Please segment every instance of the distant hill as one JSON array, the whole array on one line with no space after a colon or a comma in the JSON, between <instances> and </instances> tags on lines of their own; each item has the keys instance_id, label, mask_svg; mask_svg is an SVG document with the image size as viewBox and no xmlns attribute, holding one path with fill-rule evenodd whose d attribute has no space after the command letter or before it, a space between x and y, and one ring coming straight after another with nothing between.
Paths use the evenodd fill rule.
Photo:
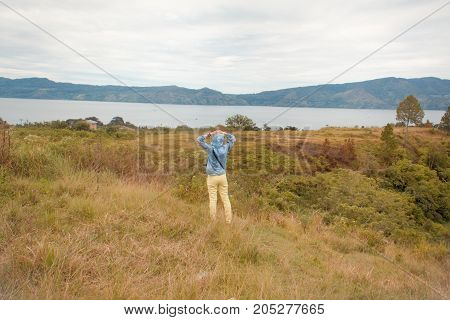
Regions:
<instances>
[{"instance_id":1,"label":"distant hill","mask_svg":"<svg viewBox=\"0 0 450 320\"><path fill-rule=\"evenodd\" d=\"M0 97L7 98L52 99L127 102L140 102L144 103L150 101L163 104L230 105L255 105L289 107L314 107L321 108L325 107L342 108L375 109L394 109L405 96L412 94L418 98L424 109L445 110L450 103L450 80L446 80L432 77L412 79L392 78L385 78L353 83L324 85L320 90L311 95L319 86L302 87L263 92L255 94L226 94L207 88L197 90L173 86L147 87L133 87L139 94L123 86L105 86L87 85L55 82L45 78L8 79L0 77ZM301 98L308 95L306 99Z\"/></svg>"}]
</instances>

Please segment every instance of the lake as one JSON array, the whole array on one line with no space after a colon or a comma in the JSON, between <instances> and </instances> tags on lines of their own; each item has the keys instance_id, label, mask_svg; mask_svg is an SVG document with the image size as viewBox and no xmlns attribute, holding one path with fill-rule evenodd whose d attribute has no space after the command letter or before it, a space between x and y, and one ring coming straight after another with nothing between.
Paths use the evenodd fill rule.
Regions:
<instances>
[{"instance_id":1,"label":"lake","mask_svg":"<svg viewBox=\"0 0 450 320\"><path fill-rule=\"evenodd\" d=\"M137 103L55 100L25 99L18 99L0 98L0 117L10 123L33 122L56 120L65 120L71 118L85 118L91 116L95 116L105 123L109 122L114 116L119 116L134 124L142 126L164 126L175 127L181 123L151 104ZM293 108L269 124L273 126L294 126L301 128L317 129L327 126L351 127L356 126L382 126L386 124L395 122L395 110L318 108ZM191 127L209 126L224 123L226 118L237 113L246 115L255 121L260 128L264 123L269 121L288 108L282 107L256 106L211 106L189 105L165 105L161 104L160 107L186 124ZM424 122L427 119L434 123L438 123L445 111L425 110Z\"/></svg>"}]
</instances>

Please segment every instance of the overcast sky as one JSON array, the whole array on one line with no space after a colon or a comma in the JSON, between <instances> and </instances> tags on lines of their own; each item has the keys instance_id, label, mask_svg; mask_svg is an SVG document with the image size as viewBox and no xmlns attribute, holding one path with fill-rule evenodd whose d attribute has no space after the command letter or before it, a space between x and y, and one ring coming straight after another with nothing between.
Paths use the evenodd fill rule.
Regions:
<instances>
[{"instance_id":1,"label":"overcast sky","mask_svg":"<svg viewBox=\"0 0 450 320\"><path fill-rule=\"evenodd\" d=\"M247 93L324 83L446 2L430 0L323 1L275 0L268 1L232 0L193 0L177 1L129 0L125 1L99 0L0 0L13 7L42 27L130 85L148 86L175 85L192 88L208 87L228 93ZM118 83L5 7L0 2L0 76L13 78L34 77L46 77L56 81L96 84L116 84ZM446 7L336 81L336 83L352 82L392 76L410 78L432 76L450 79L450 4Z\"/></svg>"}]
</instances>

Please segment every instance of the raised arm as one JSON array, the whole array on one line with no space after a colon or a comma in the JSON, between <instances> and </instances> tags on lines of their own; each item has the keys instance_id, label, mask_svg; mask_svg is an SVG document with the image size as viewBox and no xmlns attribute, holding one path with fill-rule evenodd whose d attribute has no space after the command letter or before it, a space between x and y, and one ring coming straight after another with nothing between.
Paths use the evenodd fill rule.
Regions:
<instances>
[{"instance_id":1,"label":"raised arm","mask_svg":"<svg viewBox=\"0 0 450 320\"><path fill-rule=\"evenodd\" d=\"M210 132L207 133L198 137L197 140L198 144L205 150L209 150L211 149L211 145L206 142L206 138L210 135Z\"/></svg>"},{"instance_id":2,"label":"raised arm","mask_svg":"<svg viewBox=\"0 0 450 320\"><path fill-rule=\"evenodd\" d=\"M236 141L236 139L234 135L230 133L222 132L226 137L228 141L227 143L228 149L228 150L232 150L231 149Z\"/></svg>"}]
</instances>

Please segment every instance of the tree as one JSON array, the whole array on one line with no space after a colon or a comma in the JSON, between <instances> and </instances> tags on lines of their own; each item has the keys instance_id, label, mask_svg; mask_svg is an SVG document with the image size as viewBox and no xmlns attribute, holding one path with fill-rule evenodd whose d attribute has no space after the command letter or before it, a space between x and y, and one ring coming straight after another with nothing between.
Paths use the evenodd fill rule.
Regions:
<instances>
[{"instance_id":1,"label":"tree","mask_svg":"<svg viewBox=\"0 0 450 320\"><path fill-rule=\"evenodd\" d=\"M84 120L80 120L76 122L75 122L73 126L73 129L81 131L84 130L90 130L90 128L89 123Z\"/></svg>"},{"instance_id":2,"label":"tree","mask_svg":"<svg viewBox=\"0 0 450 320\"><path fill-rule=\"evenodd\" d=\"M383 129L382 133L381 134L381 140L383 141L383 145L381 149L381 156L386 163L391 164L395 156L398 143L396 138L394 134L393 125L391 124L387 124Z\"/></svg>"},{"instance_id":3,"label":"tree","mask_svg":"<svg viewBox=\"0 0 450 320\"><path fill-rule=\"evenodd\" d=\"M439 128L445 131L449 134L450 134L450 106L448 106L448 110L445 113L441 119L441 121L439 125Z\"/></svg>"},{"instance_id":4,"label":"tree","mask_svg":"<svg viewBox=\"0 0 450 320\"><path fill-rule=\"evenodd\" d=\"M411 123L415 125L420 125L424 116L424 113L422 109L418 100L414 96L410 95L400 102L396 110L396 119L402 123L406 126L406 132L408 132L408 128Z\"/></svg>"},{"instance_id":5,"label":"tree","mask_svg":"<svg viewBox=\"0 0 450 320\"><path fill-rule=\"evenodd\" d=\"M397 142L396 138L394 134L393 125L391 124L387 124L383 129L382 133L381 134L381 140L387 145L394 148L397 146Z\"/></svg>"},{"instance_id":6,"label":"tree","mask_svg":"<svg viewBox=\"0 0 450 320\"><path fill-rule=\"evenodd\" d=\"M226 119L226 126L234 128L244 130L255 130L256 126L256 125L253 120L252 120L248 117L244 115L236 114Z\"/></svg>"},{"instance_id":7,"label":"tree","mask_svg":"<svg viewBox=\"0 0 450 320\"><path fill-rule=\"evenodd\" d=\"M87 120L95 121L96 122L98 126L103 126L103 124L97 117L93 116L89 117L84 119Z\"/></svg>"},{"instance_id":8,"label":"tree","mask_svg":"<svg viewBox=\"0 0 450 320\"><path fill-rule=\"evenodd\" d=\"M123 118L117 116L113 118L112 119L109 124L110 125L120 125L125 126L125 122L124 122Z\"/></svg>"}]
</instances>

